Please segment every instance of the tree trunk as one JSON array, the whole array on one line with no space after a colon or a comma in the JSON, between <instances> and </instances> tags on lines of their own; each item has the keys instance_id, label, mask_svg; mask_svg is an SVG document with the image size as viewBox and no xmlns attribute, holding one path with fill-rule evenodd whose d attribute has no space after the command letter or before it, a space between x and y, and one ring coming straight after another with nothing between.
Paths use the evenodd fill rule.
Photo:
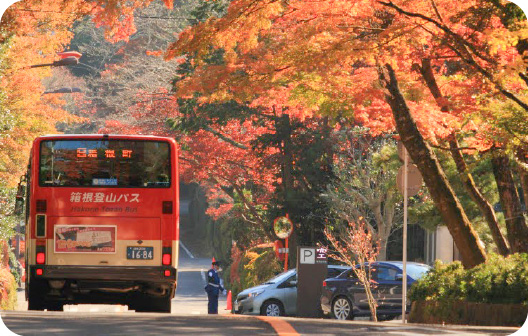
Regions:
<instances>
[{"instance_id":1,"label":"tree trunk","mask_svg":"<svg viewBox=\"0 0 528 336\"><path fill-rule=\"evenodd\" d=\"M286 214L289 214L290 208L295 208L291 197L294 186L293 173L293 159L292 128L289 114L283 113L277 126L277 131L280 135L282 139L282 178L283 204ZM304 240L300 228L294 219L290 217L292 220L294 227L293 231L289 239L289 248L288 269L295 267L297 258L297 245Z\"/></svg>"},{"instance_id":2,"label":"tree trunk","mask_svg":"<svg viewBox=\"0 0 528 336\"><path fill-rule=\"evenodd\" d=\"M388 239L386 238L380 238L379 252L377 260L380 261L386 261L387 259L387 247Z\"/></svg>"},{"instance_id":3,"label":"tree trunk","mask_svg":"<svg viewBox=\"0 0 528 336\"><path fill-rule=\"evenodd\" d=\"M499 253L504 256L506 256L511 252L505 238L500 230L499 224L494 210L492 206L485 198L477 187L471 175L468 171L467 166L458 148L458 143L454 134L453 135L449 142L452 156L456 164L457 169L464 183L463 183L471 198L478 206L485 218Z\"/></svg>"},{"instance_id":4,"label":"tree trunk","mask_svg":"<svg viewBox=\"0 0 528 336\"><path fill-rule=\"evenodd\" d=\"M526 171L521 167L518 170L520 177L520 181L523 193L523 196L525 208L528 201L528 172Z\"/></svg>"},{"instance_id":5,"label":"tree trunk","mask_svg":"<svg viewBox=\"0 0 528 336\"><path fill-rule=\"evenodd\" d=\"M523 193L524 206L524 210L526 210L528 202L528 161L527 163L528 154L524 149L520 149L517 151L517 155L518 165L519 165L518 170L520 177L520 181Z\"/></svg>"},{"instance_id":6,"label":"tree trunk","mask_svg":"<svg viewBox=\"0 0 528 336\"><path fill-rule=\"evenodd\" d=\"M505 239L499 228L499 224L492 206L485 198L476 185L468 169L465 161L460 151L456 135L452 134L449 141L451 155L456 165L460 177L466 190L469 194L471 198L478 206L481 212L486 220L499 253L504 256L508 255L510 251ZM430 59L423 59L422 64L419 70L436 102L443 112L448 112L449 108L437 84L431 65Z\"/></svg>"},{"instance_id":7,"label":"tree trunk","mask_svg":"<svg viewBox=\"0 0 528 336\"><path fill-rule=\"evenodd\" d=\"M279 128L280 128L280 132L283 137L283 163L282 167L283 185L285 196L286 205L289 201L289 194L293 188L293 179L292 175L293 165L292 141L291 136L292 131L290 122L290 118L288 114L283 114L281 122Z\"/></svg>"},{"instance_id":8,"label":"tree trunk","mask_svg":"<svg viewBox=\"0 0 528 336\"><path fill-rule=\"evenodd\" d=\"M394 70L387 64L379 69L379 76L381 84L386 90L386 99L392 110L398 132L412 159L419 169L430 194L461 254L463 265L468 269L486 261L486 255L477 235L449 183L435 155L420 133L403 96L400 92Z\"/></svg>"},{"instance_id":9,"label":"tree trunk","mask_svg":"<svg viewBox=\"0 0 528 336\"><path fill-rule=\"evenodd\" d=\"M493 171L496 181L499 193L501 205L504 213L507 231L507 235L510 246L513 253L520 252L528 252L528 227L525 220L521 206L520 200L514 182L510 165L509 158L502 153L494 153L492 159Z\"/></svg>"}]
</instances>

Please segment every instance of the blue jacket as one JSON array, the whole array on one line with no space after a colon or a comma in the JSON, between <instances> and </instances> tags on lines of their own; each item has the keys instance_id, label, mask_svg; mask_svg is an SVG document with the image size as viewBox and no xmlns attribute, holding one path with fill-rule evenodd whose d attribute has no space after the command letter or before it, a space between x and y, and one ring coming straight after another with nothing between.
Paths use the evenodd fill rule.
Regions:
<instances>
[{"instance_id":1,"label":"blue jacket","mask_svg":"<svg viewBox=\"0 0 528 336\"><path fill-rule=\"evenodd\" d=\"M218 274L214 268L213 268L208 271L207 276L207 280L208 282L205 288L205 291L210 295L219 295L220 292L224 290L220 283L220 280Z\"/></svg>"}]
</instances>

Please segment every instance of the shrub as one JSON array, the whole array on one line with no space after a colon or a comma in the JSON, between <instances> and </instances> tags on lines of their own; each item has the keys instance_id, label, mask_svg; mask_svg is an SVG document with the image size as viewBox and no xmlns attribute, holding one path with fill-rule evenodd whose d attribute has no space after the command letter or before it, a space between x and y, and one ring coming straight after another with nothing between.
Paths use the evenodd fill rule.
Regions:
<instances>
[{"instance_id":1,"label":"shrub","mask_svg":"<svg viewBox=\"0 0 528 336\"><path fill-rule=\"evenodd\" d=\"M528 303L528 254L514 254L506 258L496 255L492 255L488 262L481 264L466 272L467 290L466 296L468 301L472 302L495 303Z\"/></svg>"},{"instance_id":2,"label":"shrub","mask_svg":"<svg viewBox=\"0 0 528 336\"><path fill-rule=\"evenodd\" d=\"M409 292L410 301L456 301L461 300L470 302L491 303L523 303L528 304L528 254L516 254L506 257L491 254L488 261L466 271L458 261L448 264L444 264L438 261L430 272L412 286Z\"/></svg>"},{"instance_id":3,"label":"shrub","mask_svg":"<svg viewBox=\"0 0 528 336\"><path fill-rule=\"evenodd\" d=\"M0 268L0 309L5 310L15 310L17 303L17 284L14 277L8 269L4 268Z\"/></svg>"},{"instance_id":4,"label":"shrub","mask_svg":"<svg viewBox=\"0 0 528 336\"><path fill-rule=\"evenodd\" d=\"M9 250L6 241L0 241L0 309L5 310L13 310L16 308L17 300L17 290L18 286L15 278L9 269Z\"/></svg>"},{"instance_id":5,"label":"shrub","mask_svg":"<svg viewBox=\"0 0 528 336\"><path fill-rule=\"evenodd\" d=\"M229 282L232 293L234 299L237 294L243 290L257 285L262 283L281 272L281 266L278 261L273 250L273 247L269 247L258 247L252 248L244 253L242 253L242 256L237 258L233 257L233 263L231 264L229 272L225 273L230 275Z\"/></svg>"},{"instance_id":6,"label":"shrub","mask_svg":"<svg viewBox=\"0 0 528 336\"><path fill-rule=\"evenodd\" d=\"M449 264L445 264L437 260L433 269L418 281L414 283L409 292L409 298L411 301L426 300L433 300L453 298L459 298L464 296L465 286L463 279L464 269L461 263L457 261Z\"/></svg>"}]
</instances>

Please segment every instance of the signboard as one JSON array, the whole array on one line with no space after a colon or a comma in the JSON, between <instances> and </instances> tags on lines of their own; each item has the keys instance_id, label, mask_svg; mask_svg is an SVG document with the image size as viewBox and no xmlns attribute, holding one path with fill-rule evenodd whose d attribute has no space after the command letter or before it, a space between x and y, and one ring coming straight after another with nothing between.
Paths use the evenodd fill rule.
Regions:
<instances>
[{"instance_id":1,"label":"signboard","mask_svg":"<svg viewBox=\"0 0 528 336\"><path fill-rule=\"evenodd\" d=\"M54 253L116 253L116 247L115 242L116 240L116 226L101 225L93 226L71 225L56 225L54 228Z\"/></svg>"},{"instance_id":2,"label":"signboard","mask_svg":"<svg viewBox=\"0 0 528 336\"><path fill-rule=\"evenodd\" d=\"M407 193L408 197L416 195L420 190L422 186L423 180L421 174L416 165L410 163L407 168ZM397 175L397 187L400 192L404 195L404 168L403 166L399 168Z\"/></svg>"},{"instance_id":3,"label":"signboard","mask_svg":"<svg viewBox=\"0 0 528 336\"><path fill-rule=\"evenodd\" d=\"M314 247L298 247L297 252L297 275L298 279L297 284L297 316L302 317L322 317L322 313L320 305L320 300L322 292L322 284L327 275L327 249Z\"/></svg>"},{"instance_id":4,"label":"signboard","mask_svg":"<svg viewBox=\"0 0 528 336\"><path fill-rule=\"evenodd\" d=\"M315 248L300 248L299 257L299 264L327 264L327 249L323 247Z\"/></svg>"}]
</instances>

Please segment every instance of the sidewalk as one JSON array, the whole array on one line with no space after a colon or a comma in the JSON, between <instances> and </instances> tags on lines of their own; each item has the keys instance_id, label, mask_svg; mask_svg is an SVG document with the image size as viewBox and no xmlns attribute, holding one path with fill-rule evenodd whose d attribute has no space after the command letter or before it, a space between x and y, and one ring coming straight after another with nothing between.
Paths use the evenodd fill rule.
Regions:
<instances>
[{"instance_id":1,"label":"sidewalk","mask_svg":"<svg viewBox=\"0 0 528 336\"><path fill-rule=\"evenodd\" d=\"M448 330L455 331L470 333L475 333L504 334L512 334L521 329L517 327L495 326L482 326L464 325L442 324L432 324L410 323L406 323L404 324L402 320L391 320L393 321L382 322L385 323L393 323L394 325L405 326L415 326L441 328ZM522 335L528 335L528 325L526 325L526 330L523 330L524 334Z\"/></svg>"}]
</instances>

